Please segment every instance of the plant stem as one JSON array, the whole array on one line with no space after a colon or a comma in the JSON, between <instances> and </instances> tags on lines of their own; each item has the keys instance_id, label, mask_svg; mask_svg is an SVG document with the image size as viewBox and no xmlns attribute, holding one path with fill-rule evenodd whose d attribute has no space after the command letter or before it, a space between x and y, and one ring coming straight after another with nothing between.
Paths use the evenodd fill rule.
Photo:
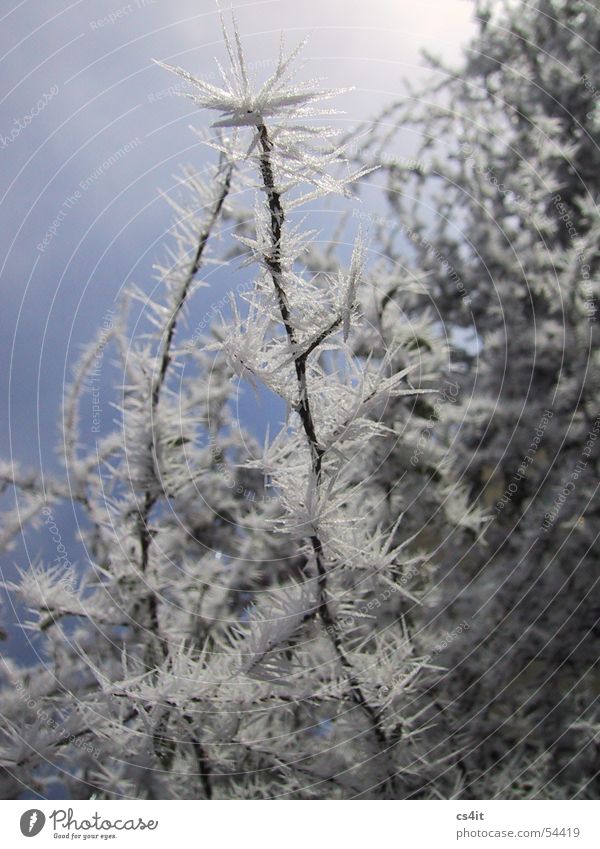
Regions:
<instances>
[{"instance_id":1,"label":"plant stem","mask_svg":"<svg viewBox=\"0 0 600 849\"><path fill-rule=\"evenodd\" d=\"M283 270L281 254L281 242L285 215L280 194L276 187L271 159L273 146L266 126L262 123L257 126L260 145L260 170L269 205L271 232L271 250L265 261L270 272L286 334L293 350L297 351L297 339L291 318L291 313L283 282ZM380 750L386 750L387 742L378 711L370 705L364 694L335 627L335 620L328 603L327 580L327 570L324 563L322 543L316 532L310 537L318 572L319 600L319 614L347 679L354 702L361 708L367 717ZM306 368L308 354L317 346L313 344L305 353L293 355L299 395L297 408L311 455L311 469L318 490L322 481L322 461L325 449L318 441L308 392ZM340 320L336 319L326 331L326 335L339 327Z\"/></svg>"},{"instance_id":2,"label":"plant stem","mask_svg":"<svg viewBox=\"0 0 600 849\"><path fill-rule=\"evenodd\" d=\"M196 251L189 269L182 283L172 312L166 325L160 357L160 367L152 389L151 400L150 421L154 421L160 398L171 360L171 351L178 320L187 299L192 284L201 264L202 257L212 231L217 221L230 189L233 169L233 165L229 163L225 169L221 190L204 227L200 232ZM141 558L140 567L142 575L147 573L152 536L148 523L150 514L159 496L148 489L144 494L143 504L137 519ZM147 597L148 612L150 619L150 629L157 639L162 657L166 657L168 649L165 639L159 634L158 599L153 591ZM155 469L159 469L153 438L147 448L152 455Z\"/></svg>"}]
</instances>

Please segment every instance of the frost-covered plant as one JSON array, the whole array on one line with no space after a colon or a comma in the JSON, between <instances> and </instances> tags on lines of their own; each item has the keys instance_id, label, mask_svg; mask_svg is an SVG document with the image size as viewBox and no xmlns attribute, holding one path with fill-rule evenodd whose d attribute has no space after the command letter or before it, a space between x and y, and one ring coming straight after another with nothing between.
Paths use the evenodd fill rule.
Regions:
<instances>
[{"instance_id":1,"label":"frost-covered plant","mask_svg":"<svg viewBox=\"0 0 600 849\"><path fill-rule=\"evenodd\" d=\"M217 87L178 69L198 106L220 112L211 146L220 158L208 182L189 172L183 181L190 203L176 206L174 244L157 270L164 295L160 303L133 289L128 300L141 302L150 330L131 339L124 310L107 338L95 341L83 357L65 405L63 441L67 483L45 482L3 467L3 481L18 490L19 512L5 518L8 540L25 520L51 515L53 503L69 498L78 505L89 564L63 580L61 563L29 565L11 587L31 612L30 627L43 637L43 662L26 670L5 659L2 670L0 753L5 795L17 795L27 786L44 796L57 781L71 796L104 798L393 797L445 795L461 782L454 735L421 730L432 721L424 685L434 678L434 652L417 650L403 599L413 608L429 581L428 539L420 540L419 500L399 498L396 482L385 481L385 453L412 427L411 409L436 397L433 367L444 354L439 340L420 326L432 358L410 344L405 327L380 333L365 326L369 293L392 284L389 271L368 262L368 247L359 233L347 268L340 259L316 271L306 261L316 255L296 209L332 193L348 194L348 186L365 171L350 172L335 134L316 122L324 113L315 104L331 94L315 83L291 84L291 65L298 51L280 56L272 76L258 89L249 78L236 30L232 39L223 31L231 67ZM197 288L202 265L217 261L213 245L223 220L236 220L235 192L255 188L253 223L239 229L238 240L248 271L248 287L202 341L182 342L179 322ZM92 449L85 446L78 424L81 398L99 346L111 344L122 375L117 427ZM283 401L287 414L279 432L261 446L234 420L234 377L257 391L266 389ZM449 484L434 450L428 451L429 493ZM407 462L407 486L414 472Z\"/></svg>"},{"instance_id":2,"label":"frost-covered plant","mask_svg":"<svg viewBox=\"0 0 600 849\"><path fill-rule=\"evenodd\" d=\"M447 405L447 439L452 441L452 465L491 519L486 534L487 547L473 550L459 546L444 554L437 621L467 619L472 625L467 639L454 642L447 654L450 671L435 686L448 720L463 741L466 795L597 796L598 754L572 731L597 698L597 558L593 555L600 515L597 499L600 362L598 355L599 220L598 82L595 78L600 40L600 15L591 3L556 0L517 3L501 1L476 3L479 32L459 68L448 69L435 62L439 81L390 107L359 141L361 163L382 165L389 209L376 237L390 258L409 259L410 274L427 285L404 295L407 310L420 311L431 302L455 347L460 404ZM411 162L397 155L396 142L408 132L421 141Z\"/></svg>"}]
</instances>

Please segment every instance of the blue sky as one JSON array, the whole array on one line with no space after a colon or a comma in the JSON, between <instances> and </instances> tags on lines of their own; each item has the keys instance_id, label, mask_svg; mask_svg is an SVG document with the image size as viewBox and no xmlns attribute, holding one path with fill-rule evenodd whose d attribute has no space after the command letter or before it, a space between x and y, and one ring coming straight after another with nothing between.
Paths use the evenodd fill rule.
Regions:
<instances>
[{"instance_id":1,"label":"blue sky","mask_svg":"<svg viewBox=\"0 0 600 849\"><path fill-rule=\"evenodd\" d=\"M4 91L0 105L0 280L3 308L0 315L2 425L0 432L0 454L46 472L56 467L55 443L65 377L81 346L95 334L122 288L132 281L150 292L151 269L172 219L157 189L169 191L180 163L201 167L209 155L188 127L207 127L211 119L171 91L177 80L151 62L155 58L183 66L199 76L215 73L214 57L224 54L216 5L210 0L74 0L23 0L2 11L0 37ZM405 91L404 78L414 82L424 77L423 47L453 61L473 28L469 0L373 0L357 3L338 0L263 0L234 5L249 63L259 78L269 70L263 66L276 55L280 30L290 47L310 33L304 56L306 77L323 77L329 87L355 87L335 104L347 113L336 119L342 128L356 124ZM214 290L206 296L206 307L221 297L227 276L215 275ZM28 553L20 545L4 568L35 554L35 540ZM75 520L68 510L62 517L62 534L68 538ZM118 162L104 166L120 150Z\"/></svg>"},{"instance_id":2,"label":"blue sky","mask_svg":"<svg viewBox=\"0 0 600 849\"><path fill-rule=\"evenodd\" d=\"M208 126L209 117L169 91L177 81L152 63L153 57L180 64L198 74L215 74L214 56L224 57L216 5L209 0L165 2L161 0L93 0L37 2L25 0L2 20L2 74L8 92L0 104L1 213L2 356L11 366L2 373L3 398L10 378L10 426L14 456L33 462L51 455L65 366L97 329L115 297L131 279L145 288L171 216L156 189L169 190L179 163L201 164L209 155L188 128ZM310 40L304 54L306 76L322 76L331 87L355 86L336 103L347 113L338 120L344 125L361 121L404 90L403 76L414 81L424 73L419 51L424 46L449 58L456 56L470 29L471 4L463 0L425 0L417 4L403 0L377 0L367 3L267 0L235 6L250 65L261 75L261 65L275 55L280 30L291 46L310 32ZM102 170L102 164L126 145L131 149L114 166ZM5 420L0 446L4 457L11 449Z\"/></svg>"}]
</instances>

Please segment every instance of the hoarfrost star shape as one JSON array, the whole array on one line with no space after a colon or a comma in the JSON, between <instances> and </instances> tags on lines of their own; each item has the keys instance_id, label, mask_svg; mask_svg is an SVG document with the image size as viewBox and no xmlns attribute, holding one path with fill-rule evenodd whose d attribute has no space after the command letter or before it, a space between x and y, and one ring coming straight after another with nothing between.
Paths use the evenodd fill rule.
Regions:
<instances>
[{"instance_id":1,"label":"hoarfrost star shape","mask_svg":"<svg viewBox=\"0 0 600 849\"><path fill-rule=\"evenodd\" d=\"M196 93L185 95L202 108L213 109L222 113L223 117L214 123L214 127L260 127L266 118L275 115L306 118L331 113L312 109L308 105L316 101L334 96L348 89L326 90L317 89L315 80L291 86L290 66L305 45L306 39L285 59L283 53L283 40L280 46L279 59L274 73L256 92L252 90L238 30L234 20L234 46L224 26L223 32L231 66L229 77L217 61L224 86L219 87L198 79L183 69L160 62L156 63L178 75L196 89Z\"/></svg>"}]
</instances>

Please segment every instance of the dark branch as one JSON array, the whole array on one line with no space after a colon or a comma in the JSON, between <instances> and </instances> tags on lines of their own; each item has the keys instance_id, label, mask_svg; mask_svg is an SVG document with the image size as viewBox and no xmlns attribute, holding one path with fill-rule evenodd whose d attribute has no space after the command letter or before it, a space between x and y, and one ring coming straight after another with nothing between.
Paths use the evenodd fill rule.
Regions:
<instances>
[{"instance_id":1,"label":"dark branch","mask_svg":"<svg viewBox=\"0 0 600 849\"><path fill-rule=\"evenodd\" d=\"M265 257L266 264L270 271L284 327L293 351L297 348L297 338L292 324L289 304L284 286L281 253L281 241L285 216L280 194L276 187L271 160L272 144L265 125L261 124L257 127L260 144L260 169L269 206L271 225L271 254ZM327 580L327 570L323 561L322 543L317 535L312 535L311 540L318 573L319 599L319 613L347 679L353 699L367 716L379 748L385 750L387 743L379 714L368 702L355 675L352 665L345 652L335 626L335 620L328 603ZM304 353L293 355L299 393L297 411L301 420L311 454L312 468L317 489L320 485L322 476L322 459L325 450L318 440L313 419L307 385L306 363L308 355L339 325L341 319L337 318Z\"/></svg>"}]
</instances>

